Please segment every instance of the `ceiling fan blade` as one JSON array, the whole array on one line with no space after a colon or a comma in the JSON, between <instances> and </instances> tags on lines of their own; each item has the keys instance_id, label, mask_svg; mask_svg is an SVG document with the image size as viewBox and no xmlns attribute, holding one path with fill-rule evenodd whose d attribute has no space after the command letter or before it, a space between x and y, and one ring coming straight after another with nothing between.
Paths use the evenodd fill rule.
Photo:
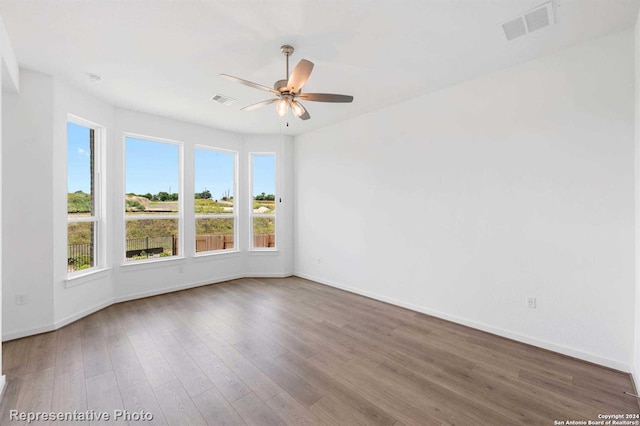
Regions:
<instances>
[{"instance_id":1,"label":"ceiling fan blade","mask_svg":"<svg viewBox=\"0 0 640 426\"><path fill-rule=\"evenodd\" d=\"M225 74L220 74L220 77L230 81L242 84L247 86L266 91L276 94L280 93L271 88L239 78Z\"/></svg>"},{"instance_id":2,"label":"ceiling fan blade","mask_svg":"<svg viewBox=\"0 0 640 426\"><path fill-rule=\"evenodd\" d=\"M307 120L311 118L307 110L305 110L304 114L302 114L299 118L302 120Z\"/></svg>"},{"instance_id":3,"label":"ceiling fan blade","mask_svg":"<svg viewBox=\"0 0 640 426\"><path fill-rule=\"evenodd\" d=\"M307 120L311 118L310 115L304 106L299 101L293 100L291 104L291 107L294 114L295 115L302 120Z\"/></svg>"},{"instance_id":4,"label":"ceiling fan blade","mask_svg":"<svg viewBox=\"0 0 640 426\"><path fill-rule=\"evenodd\" d=\"M318 93L304 93L296 97L309 101L321 102L340 103L349 103L353 101L353 96L347 95L334 94Z\"/></svg>"},{"instance_id":5,"label":"ceiling fan blade","mask_svg":"<svg viewBox=\"0 0 640 426\"><path fill-rule=\"evenodd\" d=\"M272 98L274 99L270 99L263 101L241 108L242 111L249 111L260 108L267 105L277 102L280 98Z\"/></svg>"},{"instance_id":6,"label":"ceiling fan blade","mask_svg":"<svg viewBox=\"0 0 640 426\"><path fill-rule=\"evenodd\" d=\"M293 93L299 93L301 88L302 88L308 79L313 69L314 65L313 63L303 58L296 66L290 76L287 85L288 89Z\"/></svg>"}]
</instances>

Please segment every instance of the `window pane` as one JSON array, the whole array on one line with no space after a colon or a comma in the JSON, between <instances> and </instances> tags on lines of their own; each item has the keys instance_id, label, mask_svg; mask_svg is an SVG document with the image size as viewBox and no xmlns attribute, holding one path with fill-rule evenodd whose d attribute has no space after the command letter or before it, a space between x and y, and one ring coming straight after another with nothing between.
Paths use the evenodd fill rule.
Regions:
<instances>
[{"instance_id":1,"label":"window pane","mask_svg":"<svg viewBox=\"0 0 640 426\"><path fill-rule=\"evenodd\" d=\"M196 252L212 251L217 250L228 250L234 248L234 218L196 218Z\"/></svg>"},{"instance_id":2,"label":"window pane","mask_svg":"<svg viewBox=\"0 0 640 426\"><path fill-rule=\"evenodd\" d=\"M253 248L262 248L275 247L275 218L271 217L253 217Z\"/></svg>"},{"instance_id":3,"label":"window pane","mask_svg":"<svg viewBox=\"0 0 640 426\"><path fill-rule=\"evenodd\" d=\"M178 254L178 219L144 219L142 220L130 220L126 221L126 259L127 261L151 258L159 258L163 257L174 256Z\"/></svg>"},{"instance_id":4,"label":"window pane","mask_svg":"<svg viewBox=\"0 0 640 426\"><path fill-rule=\"evenodd\" d=\"M80 216L89 216L94 215L94 188L93 169L94 147L94 130L68 121L67 126L67 136L68 140L67 159L68 199L68 213Z\"/></svg>"},{"instance_id":5,"label":"window pane","mask_svg":"<svg viewBox=\"0 0 640 426\"><path fill-rule=\"evenodd\" d=\"M95 266L94 243L94 238L95 226L94 222L77 222L68 224L68 272L72 272L90 268Z\"/></svg>"},{"instance_id":6,"label":"window pane","mask_svg":"<svg viewBox=\"0 0 640 426\"><path fill-rule=\"evenodd\" d=\"M275 155L253 155L253 170L252 174L253 178L253 214L274 214L276 205L275 200L275 196L276 190L275 186L276 182L275 169Z\"/></svg>"},{"instance_id":7,"label":"window pane","mask_svg":"<svg viewBox=\"0 0 640 426\"><path fill-rule=\"evenodd\" d=\"M179 206L178 202L179 196L179 147L175 144L158 142L126 137L126 183L125 210L127 215L143 214L177 214Z\"/></svg>"},{"instance_id":8,"label":"window pane","mask_svg":"<svg viewBox=\"0 0 640 426\"><path fill-rule=\"evenodd\" d=\"M235 166L235 154L231 153L212 150L195 148L195 214L233 214L234 196Z\"/></svg>"},{"instance_id":9,"label":"window pane","mask_svg":"<svg viewBox=\"0 0 640 426\"><path fill-rule=\"evenodd\" d=\"M253 213L258 215L259 214L275 214L275 200L260 200L254 199L253 204Z\"/></svg>"}]
</instances>

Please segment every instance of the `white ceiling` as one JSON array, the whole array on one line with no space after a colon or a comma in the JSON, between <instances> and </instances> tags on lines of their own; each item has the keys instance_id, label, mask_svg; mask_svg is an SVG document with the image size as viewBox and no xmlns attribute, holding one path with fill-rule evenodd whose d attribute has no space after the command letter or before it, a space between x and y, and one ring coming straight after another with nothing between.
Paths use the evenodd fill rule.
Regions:
<instances>
[{"instance_id":1,"label":"white ceiling","mask_svg":"<svg viewBox=\"0 0 640 426\"><path fill-rule=\"evenodd\" d=\"M507 43L500 24L540 4L546 0L307 0L139 1L117 0L0 0L0 10L21 67L48 73L82 88L116 105L242 133L280 133L298 134L522 62L597 36L633 26L640 6L640 0L554 0L555 25ZM270 94L222 80L217 74L226 73L269 86L285 76L284 59L278 48L287 43L295 46L291 67L304 57L316 64L304 91L350 94L356 98L352 104L305 103L312 118L305 123L289 114L287 129L272 105L252 112L240 112L241 107L269 98ZM239 100L233 106L223 106L209 100L216 92ZM99 74L104 80L98 84L89 83L88 73Z\"/></svg>"}]
</instances>

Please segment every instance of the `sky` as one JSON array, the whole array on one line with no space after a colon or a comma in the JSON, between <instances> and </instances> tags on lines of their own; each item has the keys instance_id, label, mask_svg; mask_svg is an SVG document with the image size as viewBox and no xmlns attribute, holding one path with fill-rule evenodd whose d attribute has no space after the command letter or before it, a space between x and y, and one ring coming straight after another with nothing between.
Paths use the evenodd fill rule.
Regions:
<instances>
[{"instance_id":1,"label":"sky","mask_svg":"<svg viewBox=\"0 0 640 426\"><path fill-rule=\"evenodd\" d=\"M78 125L74 123L67 122L68 146L67 158L68 170L68 192L72 193L80 190L86 193L90 193L90 151L89 128Z\"/></svg>"},{"instance_id":2,"label":"sky","mask_svg":"<svg viewBox=\"0 0 640 426\"><path fill-rule=\"evenodd\" d=\"M253 195L259 195L263 192L266 194L275 194L275 155L253 155Z\"/></svg>"},{"instance_id":3,"label":"sky","mask_svg":"<svg viewBox=\"0 0 640 426\"><path fill-rule=\"evenodd\" d=\"M155 194L159 192L177 192L179 187L179 148L177 144L154 142L135 138L127 137L125 150L126 160L126 193L144 194L148 193ZM233 195L234 165L234 154L225 152L195 148L195 192L201 192L208 188L214 199L220 199L228 189ZM86 193L90 192L90 158L89 129L85 127L69 122L67 126L68 142L67 160L68 164L68 192L75 192L80 190ZM271 155L255 155L253 159L254 195L275 193L275 157Z\"/></svg>"},{"instance_id":4,"label":"sky","mask_svg":"<svg viewBox=\"0 0 640 426\"><path fill-rule=\"evenodd\" d=\"M177 193L179 189L179 145L170 143L163 143L128 137L125 140L126 183L125 188L126 193L144 194L148 193L155 194L160 192Z\"/></svg>"},{"instance_id":5,"label":"sky","mask_svg":"<svg viewBox=\"0 0 640 426\"><path fill-rule=\"evenodd\" d=\"M221 199L228 189L230 196L234 196L234 177L235 155L231 153L195 148L195 192L198 193L202 192L206 189L210 191L213 199Z\"/></svg>"}]
</instances>

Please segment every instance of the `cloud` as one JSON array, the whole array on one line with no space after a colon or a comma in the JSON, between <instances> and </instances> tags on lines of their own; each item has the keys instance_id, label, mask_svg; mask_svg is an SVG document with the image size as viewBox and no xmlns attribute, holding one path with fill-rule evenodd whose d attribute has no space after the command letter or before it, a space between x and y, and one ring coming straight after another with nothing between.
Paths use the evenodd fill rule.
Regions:
<instances>
[{"instance_id":1,"label":"cloud","mask_svg":"<svg viewBox=\"0 0 640 426\"><path fill-rule=\"evenodd\" d=\"M82 148L78 148L77 152L80 157L84 157L89 158L89 153L87 152Z\"/></svg>"}]
</instances>

